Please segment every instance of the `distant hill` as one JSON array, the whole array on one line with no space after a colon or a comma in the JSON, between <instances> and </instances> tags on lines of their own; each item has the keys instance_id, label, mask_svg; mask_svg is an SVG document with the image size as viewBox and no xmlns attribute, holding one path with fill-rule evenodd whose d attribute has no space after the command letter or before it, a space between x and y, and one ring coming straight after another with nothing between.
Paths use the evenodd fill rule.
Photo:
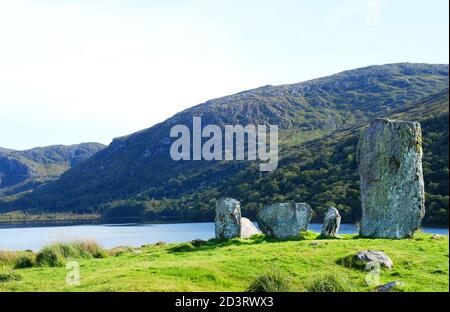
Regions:
<instances>
[{"instance_id":1,"label":"distant hill","mask_svg":"<svg viewBox=\"0 0 450 312\"><path fill-rule=\"evenodd\" d=\"M358 220L359 202L358 182L354 158L354 146L361 128L372 118L397 114L406 119L417 119L420 115L415 110L422 112L425 134L430 131L428 148L434 153L428 157L439 159L439 165L430 164L426 172L428 179L445 169L445 146L442 141L448 133L448 122L443 122L448 113L448 65L439 65L400 63L361 68L301 83L278 86L267 86L212 100L183 111L155 126L127 136L114 139L110 145L79 165L67 171L56 181L47 184L14 202L1 206L3 210L21 209L44 211L100 212L110 215L145 215L150 218L167 218L197 220L211 220L215 198L228 194L241 200L244 213L250 215L265 204L277 201L292 200L309 202L317 212L316 218L320 218L325 206L332 203L342 210L344 221ZM256 164L245 161L225 162L188 161L174 162L169 156L170 140L169 129L176 124L191 125L193 116L201 116L204 124L278 124L281 130L280 165L276 172L260 173ZM443 191L443 185L448 182L448 175L445 179L428 181L434 191L427 196L448 196L448 191ZM433 197L428 209L439 211L439 221L448 210L442 199ZM434 122L442 127L435 130ZM430 111L421 111L426 106Z\"/></svg>"},{"instance_id":2,"label":"distant hill","mask_svg":"<svg viewBox=\"0 0 450 312\"><path fill-rule=\"evenodd\" d=\"M13 196L32 189L41 183L46 182L60 176L66 170L77 165L105 147L104 145L97 143L84 143L80 144L67 146L59 145L44 147L39 147L22 151L17 151L0 147L0 196Z\"/></svg>"}]
</instances>

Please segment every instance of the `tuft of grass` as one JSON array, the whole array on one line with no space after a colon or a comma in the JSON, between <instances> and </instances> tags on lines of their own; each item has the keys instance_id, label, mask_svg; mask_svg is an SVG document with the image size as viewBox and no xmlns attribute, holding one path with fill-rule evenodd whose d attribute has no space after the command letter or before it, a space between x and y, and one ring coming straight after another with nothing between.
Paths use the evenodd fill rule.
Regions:
<instances>
[{"instance_id":1,"label":"tuft of grass","mask_svg":"<svg viewBox=\"0 0 450 312\"><path fill-rule=\"evenodd\" d=\"M105 250L101 247L99 243L94 240L90 239L86 240L79 240L72 242L73 247L78 251L79 255L80 255L85 258L93 257L96 258L106 258L108 255Z\"/></svg>"},{"instance_id":2,"label":"tuft of grass","mask_svg":"<svg viewBox=\"0 0 450 312\"><path fill-rule=\"evenodd\" d=\"M278 270L274 269L275 270L268 271L258 276L250 285L245 291L248 292L288 292L292 290L290 284L290 280L287 276L283 274Z\"/></svg>"},{"instance_id":3,"label":"tuft of grass","mask_svg":"<svg viewBox=\"0 0 450 312\"><path fill-rule=\"evenodd\" d=\"M351 254L338 259L336 262L338 264L343 266L347 268L353 269L364 270L366 269L366 263L357 259L354 254Z\"/></svg>"},{"instance_id":4,"label":"tuft of grass","mask_svg":"<svg viewBox=\"0 0 450 312\"><path fill-rule=\"evenodd\" d=\"M110 256L116 257L121 255L123 254L130 253L131 253L135 250L131 247L125 246L119 246L108 250L107 253Z\"/></svg>"},{"instance_id":5,"label":"tuft of grass","mask_svg":"<svg viewBox=\"0 0 450 312\"><path fill-rule=\"evenodd\" d=\"M18 257L18 253L13 251L1 250L0 251L0 265L11 265L15 263Z\"/></svg>"},{"instance_id":6,"label":"tuft of grass","mask_svg":"<svg viewBox=\"0 0 450 312\"><path fill-rule=\"evenodd\" d=\"M343 278L339 275L335 273L327 273L316 278L305 287L308 292L351 292L352 288L348 281Z\"/></svg>"},{"instance_id":7,"label":"tuft of grass","mask_svg":"<svg viewBox=\"0 0 450 312\"><path fill-rule=\"evenodd\" d=\"M318 234L311 231L301 231L298 236L298 239L303 240L314 240L318 238L319 236Z\"/></svg>"},{"instance_id":8,"label":"tuft of grass","mask_svg":"<svg viewBox=\"0 0 450 312\"><path fill-rule=\"evenodd\" d=\"M27 254L23 254L18 257L15 262L14 267L16 269L28 268L33 267L35 260L32 254L28 253Z\"/></svg>"},{"instance_id":9,"label":"tuft of grass","mask_svg":"<svg viewBox=\"0 0 450 312\"><path fill-rule=\"evenodd\" d=\"M17 281L21 280L21 276L18 274L14 272L0 272L0 283L13 281Z\"/></svg>"},{"instance_id":10,"label":"tuft of grass","mask_svg":"<svg viewBox=\"0 0 450 312\"><path fill-rule=\"evenodd\" d=\"M54 267L63 266L65 263L65 259L57 245L53 245L45 247L40 251L39 251L36 257L36 261L37 265L41 266L45 266Z\"/></svg>"},{"instance_id":11,"label":"tuft of grass","mask_svg":"<svg viewBox=\"0 0 450 312\"><path fill-rule=\"evenodd\" d=\"M189 242L188 243L184 243L178 244L174 246L169 249L172 252L187 252L195 250L195 248L193 244Z\"/></svg>"},{"instance_id":12,"label":"tuft of grass","mask_svg":"<svg viewBox=\"0 0 450 312\"><path fill-rule=\"evenodd\" d=\"M78 240L71 242L67 243L63 242L58 242L45 247L37 254L36 259L36 263L41 266L46 265L51 267L56 266L61 266L65 264L65 260L71 258L75 259L78 258L106 258L108 255L104 249L96 242L92 240Z\"/></svg>"}]
</instances>

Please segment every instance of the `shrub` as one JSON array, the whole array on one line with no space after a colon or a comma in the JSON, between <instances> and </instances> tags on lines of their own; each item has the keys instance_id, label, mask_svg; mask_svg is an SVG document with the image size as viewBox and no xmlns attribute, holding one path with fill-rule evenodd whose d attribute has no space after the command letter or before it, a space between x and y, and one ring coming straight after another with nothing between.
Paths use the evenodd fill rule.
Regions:
<instances>
[{"instance_id":1,"label":"shrub","mask_svg":"<svg viewBox=\"0 0 450 312\"><path fill-rule=\"evenodd\" d=\"M309 292L350 292L351 288L348 282L335 273L327 273L327 274L320 276L311 282L305 289Z\"/></svg>"},{"instance_id":2,"label":"shrub","mask_svg":"<svg viewBox=\"0 0 450 312\"><path fill-rule=\"evenodd\" d=\"M0 282L2 282L17 281L21 279L21 276L18 274L14 272L0 272Z\"/></svg>"},{"instance_id":3,"label":"shrub","mask_svg":"<svg viewBox=\"0 0 450 312\"><path fill-rule=\"evenodd\" d=\"M290 283L290 279L277 270L271 270L260 275L254 280L246 290L248 292L287 292L291 290Z\"/></svg>"},{"instance_id":4,"label":"shrub","mask_svg":"<svg viewBox=\"0 0 450 312\"><path fill-rule=\"evenodd\" d=\"M34 259L32 255L30 254L24 254L22 255L21 255L16 259L14 267L15 269L28 268L33 267L34 263Z\"/></svg>"}]
</instances>

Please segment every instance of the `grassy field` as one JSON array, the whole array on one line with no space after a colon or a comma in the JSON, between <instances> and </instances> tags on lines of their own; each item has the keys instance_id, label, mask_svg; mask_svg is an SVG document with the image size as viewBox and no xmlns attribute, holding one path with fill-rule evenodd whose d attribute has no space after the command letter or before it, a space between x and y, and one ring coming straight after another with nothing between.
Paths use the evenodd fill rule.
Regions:
<instances>
[{"instance_id":1,"label":"grassy field","mask_svg":"<svg viewBox=\"0 0 450 312\"><path fill-rule=\"evenodd\" d=\"M404 285L398 291L449 291L449 242L447 236L435 237L421 233L409 240L366 239L351 235L344 235L337 239L318 239L315 234L307 233L295 240L285 241L275 241L260 235L247 240L235 239L227 241L212 240L200 243L166 244L162 243L134 248L117 248L110 250L103 250L93 242L52 245L37 254L29 252L0 252L0 291L199 291L244 291L262 279L270 282L271 278L282 280L279 290L298 291L319 291L324 283L330 282L343 286L331 289L338 291L373 291L375 286L366 286L366 271L345 267L337 263L339 259L365 249L384 251L394 262L393 270L381 269L380 282L402 281ZM66 284L66 276L69 271L64 264L72 258L79 262L80 282L78 286Z\"/></svg>"}]
</instances>

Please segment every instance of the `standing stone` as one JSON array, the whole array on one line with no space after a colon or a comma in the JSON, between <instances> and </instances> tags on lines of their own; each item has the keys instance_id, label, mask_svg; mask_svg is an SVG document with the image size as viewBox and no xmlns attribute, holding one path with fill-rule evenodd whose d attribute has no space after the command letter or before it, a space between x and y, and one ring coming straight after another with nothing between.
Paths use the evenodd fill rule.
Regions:
<instances>
[{"instance_id":1,"label":"standing stone","mask_svg":"<svg viewBox=\"0 0 450 312\"><path fill-rule=\"evenodd\" d=\"M327 211L325 216L324 219L321 231L321 235L327 237L335 237L338 232L340 224L341 218L339 212L336 208L332 207L330 207Z\"/></svg>"},{"instance_id":2,"label":"standing stone","mask_svg":"<svg viewBox=\"0 0 450 312\"><path fill-rule=\"evenodd\" d=\"M261 234L261 233L258 229L248 218L242 217L241 220L241 238L247 239L254 235Z\"/></svg>"},{"instance_id":3,"label":"standing stone","mask_svg":"<svg viewBox=\"0 0 450 312\"><path fill-rule=\"evenodd\" d=\"M362 135L358 143L357 156L359 167L362 208L362 216L360 226L360 234L364 236L399 239L412 236L414 232L419 226L425 212L424 200L425 196L422 168L422 138L420 124L416 122L396 121L385 119L377 119L372 121L370 126Z\"/></svg>"},{"instance_id":4,"label":"standing stone","mask_svg":"<svg viewBox=\"0 0 450 312\"><path fill-rule=\"evenodd\" d=\"M299 232L308 230L307 229L312 216L312 209L307 203L277 203L265 207L258 212L257 217L259 228L266 234L281 239L285 239L298 236Z\"/></svg>"},{"instance_id":5,"label":"standing stone","mask_svg":"<svg viewBox=\"0 0 450 312\"><path fill-rule=\"evenodd\" d=\"M220 198L216 203L215 230L216 238L221 239L227 239L241 236L241 217L240 202L234 199L230 198Z\"/></svg>"}]
</instances>

